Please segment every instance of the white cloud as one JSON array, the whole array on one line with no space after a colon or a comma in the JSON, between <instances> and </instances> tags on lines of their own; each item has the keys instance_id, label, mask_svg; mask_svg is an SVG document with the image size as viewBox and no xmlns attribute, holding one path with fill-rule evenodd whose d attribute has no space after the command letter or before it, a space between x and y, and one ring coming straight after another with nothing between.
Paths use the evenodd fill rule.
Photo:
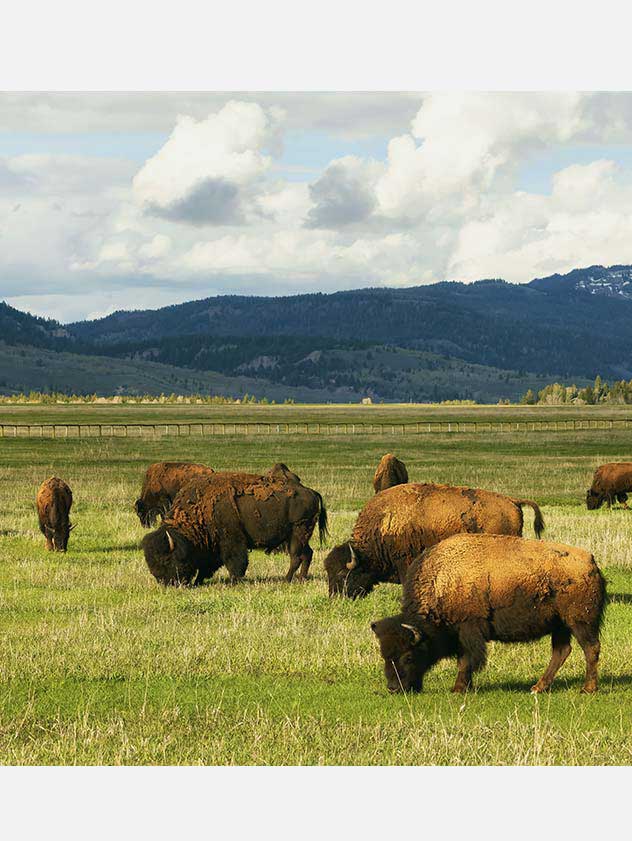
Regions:
<instances>
[{"instance_id":1,"label":"white cloud","mask_svg":"<svg viewBox=\"0 0 632 841\"><path fill-rule=\"evenodd\" d=\"M110 308L156 306L186 298L228 292L299 292L383 284L414 284L446 279L470 280L500 276L516 282L586 264L632 262L632 174L598 153L594 161L564 167L554 174L548 196L517 188L519 169L533 154L566 146L632 141L632 94L433 94L425 97L406 134L400 128L390 142L386 162L351 156L334 159L309 184L283 180L276 165L282 134L296 117L284 118L272 102L217 100L215 108L200 115L198 99L192 113L179 118L160 150L140 167L129 162L77 156L25 155L0 160L0 294L31 303L54 288L57 295L45 299L54 313L105 312Z\"/></svg>"},{"instance_id":2,"label":"white cloud","mask_svg":"<svg viewBox=\"0 0 632 841\"><path fill-rule=\"evenodd\" d=\"M375 185L384 167L376 161L364 161L355 156L347 156L331 162L322 175L310 188L313 205L308 214L306 223L307 227L336 229L366 221L376 209Z\"/></svg>"},{"instance_id":3,"label":"white cloud","mask_svg":"<svg viewBox=\"0 0 632 841\"><path fill-rule=\"evenodd\" d=\"M198 92L38 93L10 93L0 93L0 124L6 132L57 134L102 132L107 133L170 133L179 116L183 114L201 122L232 100L257 104L264 108L281 108L287 113L286 126L291 131L316 131L348 139L391 135L406 128L417 111L422 98L421 93L329 92L268 92L246 93Z\"/></svg>"},{"instance_id":4,"label":"white cloud","mask_svg":"<svg viewBox=\"0 0 632 841\"><path fill-rule=\"evenodd\" d=\"M263 150L274 143L280 113L266 112L258 104L230 101L218 112L201 121L181 116L170 137L158 153L148 160L133 180L135 197L148 212L168 219L196 224L238 224L244 222L248 215L256 214L256 195L252 189L261 180L271 164L271 157Z\"/></svg>"}]
</instances>

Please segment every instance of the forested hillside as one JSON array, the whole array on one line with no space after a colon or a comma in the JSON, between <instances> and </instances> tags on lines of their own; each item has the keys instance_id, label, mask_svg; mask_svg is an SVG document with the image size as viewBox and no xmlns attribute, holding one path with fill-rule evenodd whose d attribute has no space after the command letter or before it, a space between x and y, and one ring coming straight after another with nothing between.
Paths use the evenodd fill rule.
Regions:
<instances>
[{"instance_id":1,"label":"forested hillside","mask_svg":"<svg viewBox=\"0 0 632 841\"><path fill-rule=\"evenodd\" d=\"M447 282L409 288L362 289L347 292L279 297L216 296L156 310L117 312L105 318L66 325L22 313L4 304L0 305L0 338L9 346L69 353L84 359L112 357L140 371L146 363L168 366L173 370L218 374L232 394L247 379L278 395L301 389L315 399L352 400L364 395L388 401L470 399L485 401L517 398L529 389L536 391L555 379L573 381L580 387L598 375L619 379L632 377L632 266L593 267L517 285L500 280L485 280L469 284ZM17 375L8 365L1 388L16 390ZM94 391L102 390L102 366L94 364ZM46 377L31 377L31 387L46 388ZM120 385L122 390L139 388L128 375ZM71 387L74 372L71 368L61 377ZM51 356L45 364L59 371Z\"/></svg>"}]
</instances>

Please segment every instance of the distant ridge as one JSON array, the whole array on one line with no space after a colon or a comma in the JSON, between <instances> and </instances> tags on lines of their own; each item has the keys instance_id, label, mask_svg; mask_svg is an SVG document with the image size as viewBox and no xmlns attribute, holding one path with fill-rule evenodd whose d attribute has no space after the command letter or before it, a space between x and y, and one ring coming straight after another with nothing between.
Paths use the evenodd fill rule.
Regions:
<instances>
[{"instance_id":1,"label":"distant ridge","mask_svg":"<svg viewBox=\"0 0 632 841\"><path fill-rule=\"evenodd\" d=\"M371 288L332 293L303 294L284 297L227 296L211 297L154 310L120 311L101 319L64 325L30 316L3 304L0 308L0 329L7 344L26 345L88 356L107 356L139 363L149 361L188 370L214 372L230 378L247 376L282 389L305 388L327 395L364 394L384 400L486 399L512 398L546 380L587 381L599 374L610 379L632 378L632 266L617 265L609 267L595 266L535 279L522 285L491 278L473 283L446 282L407 288Z\"/></svg>"}]
</instances>

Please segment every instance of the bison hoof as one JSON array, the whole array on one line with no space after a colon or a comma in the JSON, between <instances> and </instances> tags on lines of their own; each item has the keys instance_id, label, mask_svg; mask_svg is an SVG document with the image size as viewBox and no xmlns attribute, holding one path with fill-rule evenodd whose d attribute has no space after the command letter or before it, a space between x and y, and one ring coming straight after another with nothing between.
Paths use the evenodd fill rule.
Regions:
<instances>
[{"instance_id":1,"label":"bison hoof","mask_svg":"<svg viewBox=\"0 0 632 841\"><path fill-rule=\"evenodd\" d=\"M594 694L597 690L597 685L595 684L586 684L588 685L584 685L581 691L582 694Z\"/></svg>"},{"instance_id":2,"label":"bison hoof","mask_svg":"<svg viewBox=\"0 0 632 841\"><path fill-rule=\"evenodd\" d=\"M548 686L539 682L532 686L530 690L531 694L539 694L548 690Z\"/></svg>"}]
</instances>

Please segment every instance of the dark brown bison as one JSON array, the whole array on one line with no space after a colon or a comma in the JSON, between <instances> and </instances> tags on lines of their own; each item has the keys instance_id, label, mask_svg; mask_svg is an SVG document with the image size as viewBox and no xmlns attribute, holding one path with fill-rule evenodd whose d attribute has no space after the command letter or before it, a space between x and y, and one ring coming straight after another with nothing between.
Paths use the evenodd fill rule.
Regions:
<instances>
[{"instance_id":1,"label":"dark brown bison","mask_svg":"<svg viewBox=\"0 0 632 841\"><path fill-rule=\"evenodd\" d=\"M70 522L69 517L73 499L70 487L62 480L56 477L51 477L42 483L37 493L36 502L40 529L46 540L46 548L50 551L66 552L70 533L73 527Z\"/></svg>"},{"instance_id":2,"label":"dark brown bison","mask_svg":"<svg viewBox=\"0 0 632 841\"><path fill-rule=\"evenodd\" d=\"M623 463L608 463L601 466L594 473L592 484L586 495L586 503L589 510L598 509L605 501L610 508L615 499L627 508L627 492L632 492L632 463L621 462Z\"/></svg>"},{"instance_id":3,"label":"dark brown bison","mask_svg":"<svg viewBox=\"0 0 632 841\"><path fill-rule=\"evenodd\" d=\"M160 462L152 464L147 468L140 496L135 503L135 509L142 525L147 528L151 527L159 516L163 517L170 508L177 494L186 483L196 478L207 477L214 473L213 469L202 464L183 462Z\"/></svg>"},{"instance_id":4,"label":"dark brown bison","mask_svg":"<svg viewBox=\"0 0 632 841\"><path fill-rule=\"evenodd\" d=\"M605 606L605 581L591 554L584 550L560 544L527 540L512 536L460 534L450 537L427 551L411 565L404 583L401 614L374 622L371 626L379 641L389 691L421 691L424 675L439 659L457 657L458 672L453 692L464 692L470 687L472 674L485 666L487 641L518 642L534 640L551 633L553 654L545 673L532 688L532 692L539 693L549 688L558 670L570 653L572 635L582 647L586 661L586 673L583 691L590 693L597 690L597 667L600 650L599 634Z\"/></svg>"},{"instance_id":5,"label":"dark brown bison","mask_svg":"<svg viewBox=\"0 0 632 841\"><path fill-rule=\"evenodd\" d=\"M350 542L334 547L325 560L330 595L343 594L354 598L368 594L378 582L403 582L408 565L425 549L454 534L463 532L522 535L523 523L522 505L533 507L535 514L534 529L538 538L545 526L538 504L528 500L511 498L485 490L443 485L410 483L391 488L376 494L363 508L356 521Z\"/></svg>"},{"instance_id":6,"label":"dark brown bison","mask_svg":"<svg viewBox=\"0 0 632 841\"><path fill-rule=\"evenodd\" d=\"M190 481L177 495L169 513L160 527L143 539L142 546L149 569L158 581L165 584L200 584L224 564L233 580L242 578L248 566L248 551L254 548L262 548L269 552L282 547L290 554L290 566L285 580L291 581L299 566L301 579L307 576L313 553L309 541L318 522L321 543L327 534L327 514L321 494L302 485L284 465L277 465L264 476L239 473L216 473L211 476Z\"/></svg>"},{"instance_id":7,"label":"dark brown bison","mask_svg":"<svg viewBox=\"0 0 632 841\"><path fill-rule=\"evenodd\" d=\"M383 455L376 470L373 480L373 486L376 493L397 485L408 483L408 474L405 464L390 453Z\"/></svg>"}]
</instances>

